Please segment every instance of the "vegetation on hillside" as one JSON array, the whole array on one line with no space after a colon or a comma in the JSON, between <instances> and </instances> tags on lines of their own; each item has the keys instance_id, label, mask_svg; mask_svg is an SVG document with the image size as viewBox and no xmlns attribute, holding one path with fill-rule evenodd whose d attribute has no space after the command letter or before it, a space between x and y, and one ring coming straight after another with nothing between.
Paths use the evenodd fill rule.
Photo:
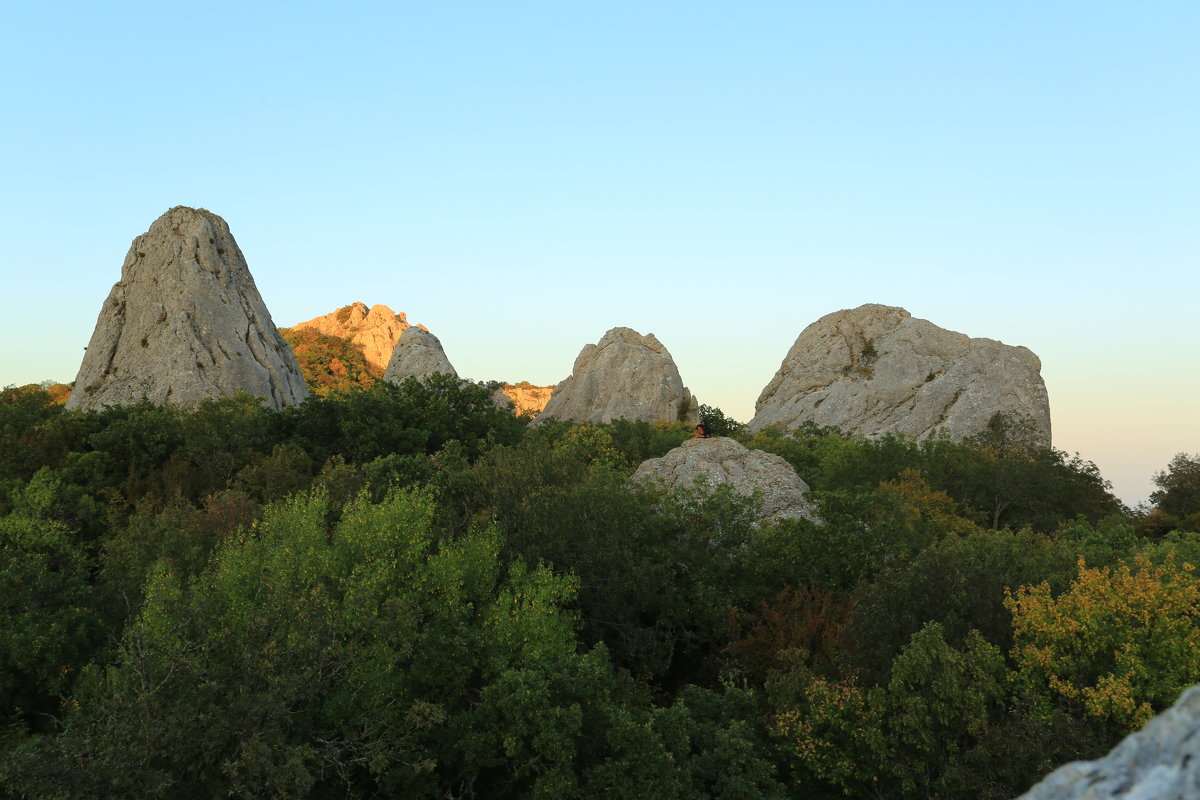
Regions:
<instances>
[{"instance_id":1,"label":"vegetation on hillside","mask_svg":"<svg viewBox=\"0 0 1200 800\"><path fill-rule=\"evenodd\" d=\"M324 396L334 392L346 392L355 389L368 388L382 378L383 372L367 363L361 348L346 338L324 334L310 328L300 329L282 328L280 332L291 347L297 359L303 377L310 391L314 394ZM340 310L350 312L349 307Z\"/></svg>"},{"instance_id":2,"label":"vegetation on hillside","mask_svg":"<svg viewBox=\"0 0 1200 800\"><path fill-rule=\"evenodd\" d=\"M632 486L627 477L642 460L665 453L692 434L686 424L527 425L494 405L486 388L439 376L423 382L336 387L278 413L243 395L184 409L139 405L86 413L67 411L39 386L0 391L0 798L303 796L307 797L1008 798L1064 761L1097 756L1200 678L1198 457L1180 453L1156 478L1155 508L1123 509L1091 463L1028 442L1018 421L1000 418L975 441L867 439L815 427L750 434L715 408L704 410L716 430L787 458L810 485L822 521L760 522L754 500L702 488L666 494Z\"/></svg>"}]
</instances>

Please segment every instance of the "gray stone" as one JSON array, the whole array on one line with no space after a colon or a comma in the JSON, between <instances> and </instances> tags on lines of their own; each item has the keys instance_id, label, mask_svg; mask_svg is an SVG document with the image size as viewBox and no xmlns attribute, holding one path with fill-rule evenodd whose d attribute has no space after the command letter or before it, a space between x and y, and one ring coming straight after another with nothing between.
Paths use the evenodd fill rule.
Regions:
<instances>
[{"instance_id":1,"label":"gray stone","mask_svg":"<svg viewBox=\"0 0 1200 800\"><path fill-rule=\"evenodd\" d=\"M698 404L683 383L672 356L653 334L641 335L630 328L618 327L608 331L597 344L586 344L575 361L572 374L557 385L534 424L553 418L577 422L600 423L622 418L634 421L698 421Z\"/></svg>"},{"instance_id":2,"label":"gray stone","mask_svg":"<svg viewBox=\"0 0 1200 800\"><path fill-rule=\"evenodd\" d=\"M896 432L918 440L942 431L957 440L982 433L998 411L1033 421L1035 442L1049 446L1051 433L1049 403L1037 356L1027 348L945 330L895 307L870 304L824 316L801 332L773 379L759 396L750 429L755 432L769 425L795 427L806 421L840 428L843 432L873 436Z\"/></svg>"},{"instance_id":3,"label":"gray stone","mask_svg":"<svg viewBox=\"0 0 1200 800\"><path fill-rule=\"evenodd\" d=\"M179 206L165 213L134 241L123 264L121 277L104 303L66 407L74 409L99 409L106 405L126 405L146 399L158 404L193 405L205 399L245 392L261 398L275 410L301 401L309 395L293 352L276 329L256 287L245 260L225 221L209 211Z\"/></svg>"},{"instance_id":4,"label":"gray stone","mask_svg":"<svg viewBox=\"0 0 1200 800\"><path fill-rule=\"evenodd\" d=\"M420 327L408 327L401 333L383 376L383 380L395 383L401 383L408 377L423 379L431 375L440 373L458 377L457 372L449 361L438 338Z\"/></svg>"},{"instance_id":5,"label":"gray stone","mask_svg":"<svg viewBox=\"0 0 1200 800\"><path fill-rule=\"evenodd\" d=\"M1106 756L1091 762L1074 762L1057 769L1018 800L1164 800L1200 800L1200 686L1194 686L1184 692L1174 706L1151 720L1141 730L1129 735Z\"/></svg>"},{"instance_id":6,"label":"gray stone","mask_svg":"<svg viewBox=\"0 0 1200 800\"><path fill-rule=\"evenodd\" d=\"M805 496L810 489L785 459L772 453L748 449L734 439L723 437L691 439L661 457L644 461L631 476L634 482L670 489L691 489L698 480L711 487L726 484L738 495L749 496L756 491L761 492L763 517L768 519L805 518L816 521L814 509Z\"/></svg>"}]
</instances>

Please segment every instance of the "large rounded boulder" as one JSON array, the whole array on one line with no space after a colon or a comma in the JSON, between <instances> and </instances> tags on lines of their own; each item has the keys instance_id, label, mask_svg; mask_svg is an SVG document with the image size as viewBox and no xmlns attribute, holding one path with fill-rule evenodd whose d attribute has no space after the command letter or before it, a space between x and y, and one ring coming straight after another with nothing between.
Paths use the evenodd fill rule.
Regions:
<instances>
[{"instance_id":1,"label":"large rounded boulder","mask_svg":"<svg viewBox=\"0 0 1200 800\"><path fill-rule=\"evenodd\" d=\"M786 460L775 454L749 449L733 439L725 437L690 439L659 458L650 459L640 464L631 479L636 483L671 490L691 490L699 483L712 488L727 484L736 495L748 496L759 493L762 501L762 514L767 519L798 518L816 519L813 507L806 498L809 488Z\"/></svg>"},{"instance_id":2,"label":"large rounded boulder","mask_svg":"<svg viewBox=\"0 0 1200 800\"><path fill-rule=\"evenodd\" d=\"M1051 437L1049 401L1038 358L1030 349L946 330L896 307L869 304L827 315L803 329L776 374L759 396L749 428L754 432L773 425L791 429L809 421L824 426L834 426L847 433L873 436L896 432L918 440L941 432L958 440L982 433L997 413L1032 422L1032 440L1049 446Z\"/></svg>"}]
</instances>

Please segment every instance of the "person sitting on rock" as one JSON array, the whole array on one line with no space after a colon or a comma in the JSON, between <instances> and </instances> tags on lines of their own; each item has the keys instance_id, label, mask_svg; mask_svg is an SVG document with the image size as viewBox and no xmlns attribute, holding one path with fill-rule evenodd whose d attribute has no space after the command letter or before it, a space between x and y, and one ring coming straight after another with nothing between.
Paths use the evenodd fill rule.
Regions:
<instances>
[{"instance_id":1,"label":"person sitting on rock","mask_svg":"<svg viewBox=\"0 0 1200 800\"><path fill-rule=\"evenodd\" d=\"M711 438L711 429L707 421L701 420L696 426L696 432L692 438L696 439L707 438Z\"/></svg>"}]
</instances>

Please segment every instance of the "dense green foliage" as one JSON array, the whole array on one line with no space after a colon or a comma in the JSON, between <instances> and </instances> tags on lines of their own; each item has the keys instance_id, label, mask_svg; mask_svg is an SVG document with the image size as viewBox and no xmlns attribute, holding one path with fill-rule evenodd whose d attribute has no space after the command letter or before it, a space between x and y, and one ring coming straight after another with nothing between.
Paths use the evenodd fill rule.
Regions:
<instances>
[{"instance_id":1,"label":"dense green foliage","mask_svg":"<svg viewBox=\"0 0 1200 800\"><path fill-rule=\"evenodd\" d=\"M631 470L692 436L687 423L547 424L535 429L494 406L486 389L443 377L327 392L279 413L243 395L184 409L143 404L88 413L66 411L38 386L0 391L0 797L256 797L999 798L1016 796L1059 762L1098 755L1200 678L1200 538L1195 507L1195 458L1181 454L1159 476L1154 509L1124 510L1091 463L1033 443L1016 421L1000 418L974 441L865 439L813 427L752 435L717 409L703 408L715 431L785 457L811 486L820 520L761 521L756 500L702 488L665 494L631 485Z\"/></svg>"}]
</instances>

